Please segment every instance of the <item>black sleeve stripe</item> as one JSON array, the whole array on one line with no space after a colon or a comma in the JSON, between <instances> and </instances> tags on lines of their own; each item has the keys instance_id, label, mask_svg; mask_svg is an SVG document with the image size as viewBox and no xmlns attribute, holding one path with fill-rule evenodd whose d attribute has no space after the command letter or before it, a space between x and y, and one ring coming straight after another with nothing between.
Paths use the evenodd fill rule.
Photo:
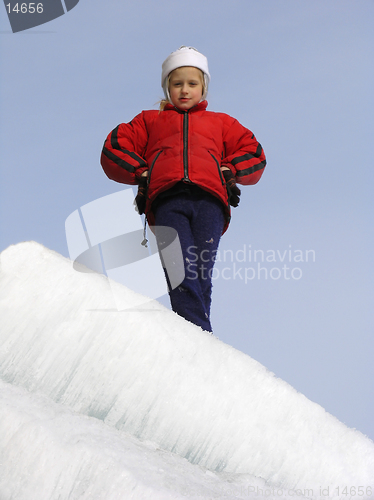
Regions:
<instances>
[{"instance_id":1,"label":"black sleeve stripe","mask_svg":"<svg viewBox=\"0 0 374 500\"><path fill-rule=\"evenodd\" d=\"M108 149L104 147L103 150L103 154L109 159L122 168L126 170L131 173L135 173L135 167L124 160L118 157L109 150Z\"/></svg>"},{"instance_id":2,"label":"black sleeve stripe","mask_svg":"<svg viewBox=\"0 0 374 500\"><path fill-rule=\"evenodd\" d=\"M111 134L111 145L113 149L121 149L118 142L118 132L120 124L115 128L114 128Z\"/></svg>"},{"instance_id":3,"label":"black sleeve stripe","mask_svg":"<svg viewBox=\"0 0 374 500\"><path fill-rule=\"evenodd\" d=\"M256 150L255 156L258 158L260 157L263 151L263 149L260 143L258 143L258 146Z\"/></svg>"},{"instance_id":4,"label":"black sleeve stripe","mask_svg":"<svg viewBox=\"0 0 374 500\"><path fill-rule=\"evenodd\" d=\"M121 148L118 141L118 130L120 125L119 125L112 131L111 138L111 145L113 149L122 151L124 153L128 155L135 160L139 162L139 166L142 167L146 166L146 163L143 158L142 158L135 153Z\"/></svg>"},{"instance_id":5,"label":"black sleeve stripe","mask_svg":"<svg viewBox=\"0 0 374 500\"><path fill-rule=\"evenodd\" d=\"M246 169L240 170L236 172L236 175L237 177L241 177L252 174L253 173L263 169L266 165L266 160L264 160L264 161L254 166L250 167L249 167Z\"/></svg>"},{"instance_id":6,"label":"black sleeve stripe","mask_svg":"<svg viewBox=\"0 0 374 500\"><path fill-rule=\"evenodd\" d=\"M239 157L235 158L230 162L234 165L235 165L241 162L252 159L253 158L259 158L261 155L263 150L261 145L259 143L256 150L256 151L254 154L248 153Z\"/></svg>"},{"instance_id":7,"label":"black sleeve stripe","mask_svg":"<svg viewBox=\"0 0 374 500\"><path fill-rule=\"evenodd\" d=\"M244 155L233 159L231 162L234 166L241 162L249 160L254 158L256 157L252 154L248 153Z\"/></svg>"}]
</instances>

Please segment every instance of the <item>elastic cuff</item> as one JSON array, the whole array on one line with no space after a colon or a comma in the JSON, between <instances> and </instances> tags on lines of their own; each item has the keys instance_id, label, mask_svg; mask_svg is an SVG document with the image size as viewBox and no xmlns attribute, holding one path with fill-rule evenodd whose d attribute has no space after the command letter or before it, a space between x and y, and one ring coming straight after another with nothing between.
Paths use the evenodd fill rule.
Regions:
<instances>
[{"instance_id":1,"label":"elastic cuff","mask_svg":"<svg viewBox=\"0 0 374 500\"><path fill-rule=\"evenodd\" d=\"M234 175L235 177L236 173L235 168L230 164L222 164L220 165L221 169L223 167L227 167Z\"/></svg>"},{"instance_id":2,"label":"elastic cuff","mask_svg":"<svg viewBox=\"0 0 374 500\"><path fill-rule=\"evenodd\" d=\"M138 183L142 175L145 171L148 171L148 166L144 167L142 167L137 169L135 173L135 177L137 181Z\"/></svg>"}]
</instances>

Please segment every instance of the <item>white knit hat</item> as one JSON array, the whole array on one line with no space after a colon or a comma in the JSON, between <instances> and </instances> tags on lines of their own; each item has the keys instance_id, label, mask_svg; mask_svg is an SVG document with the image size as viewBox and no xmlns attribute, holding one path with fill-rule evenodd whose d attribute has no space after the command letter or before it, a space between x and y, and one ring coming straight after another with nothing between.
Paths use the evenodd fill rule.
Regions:
<instances>
[{"instance_id":1,"label":"white knit hat","mask_svg":"<svg viewBox=\"0 0 374 500\"><path fill-rule=\"evenodd\" d=\"M206 98L210 77L207 58L193 47L181 46L178 50L170 54L162 64L162 70L161 85L164 91L165 97L170 100L167 77L172 71L180 67L187 66L195 67L199 69L203 72L204 76L205 90L201 100Z\"/></svg>"}]
</instances>

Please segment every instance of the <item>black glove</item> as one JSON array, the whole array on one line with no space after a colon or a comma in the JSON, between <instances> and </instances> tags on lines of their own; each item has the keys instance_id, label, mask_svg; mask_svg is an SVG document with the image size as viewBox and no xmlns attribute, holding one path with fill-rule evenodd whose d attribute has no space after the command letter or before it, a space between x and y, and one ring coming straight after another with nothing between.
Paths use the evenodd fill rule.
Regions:
<instances>
[{"instance_id":1,"label":"black glove","mask_svg":"<svg viewBox=\"0 0 374 500\"><path fill-rule=\"evenodd\" d=\"M144 176L139 178L139 182L137 195L135 198L135 204L137 208L137 210L140 215L144 214L146 204L147 184L147 178L148 177Z\"/></svg>"},{"instance_id":2,"label":"black glove","mask_svg":"<svg viewBox=\"0 0 374 500\"><path fill-rule=\"evenodd\" d=\"M231 170L227 169L229 170L223 170L222 173L225 180L229 199L229 204L234 207L237 207L240 201L240 197L241 193L240 189L238 188L236 184L235 177Z\"/></svg>"}]
</instances>

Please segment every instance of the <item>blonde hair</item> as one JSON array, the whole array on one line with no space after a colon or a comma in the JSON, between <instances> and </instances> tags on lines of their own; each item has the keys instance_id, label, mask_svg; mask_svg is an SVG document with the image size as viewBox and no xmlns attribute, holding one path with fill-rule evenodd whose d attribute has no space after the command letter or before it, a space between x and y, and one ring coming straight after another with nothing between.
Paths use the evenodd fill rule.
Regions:
<instances>
[{"instance_id":1,"label":"blonde hair","mask_svg":"<svg viewBox=\"0 0 374 500\"><path fill-rule=\"evenodd\" d=\"M167 104L171 103L169 99L163 98L158 102L159 104L159 113L162 112ZM170 80L170 79L172 72L168 75L167 80L167 88L169 88Z\"/></svg>"},{"instance_id":2,"label":"blonde hair","mask_svg":"<svg viewBox=\"0 0 374 500\"><path fill-rule=\"evenodd\" d=\"M165 98L164 98L159 101L158 100L159 108L159 113L162 112L167 104L172 104L170 100ZM195 68L199 70L201 79L202 87L202 96L205 94L206 90L205 80L203 71L198 68ZM171 75L177 68L176 69L170 72L167 78L167 88L169 89Z\"/></svg>"}]
</instances>

